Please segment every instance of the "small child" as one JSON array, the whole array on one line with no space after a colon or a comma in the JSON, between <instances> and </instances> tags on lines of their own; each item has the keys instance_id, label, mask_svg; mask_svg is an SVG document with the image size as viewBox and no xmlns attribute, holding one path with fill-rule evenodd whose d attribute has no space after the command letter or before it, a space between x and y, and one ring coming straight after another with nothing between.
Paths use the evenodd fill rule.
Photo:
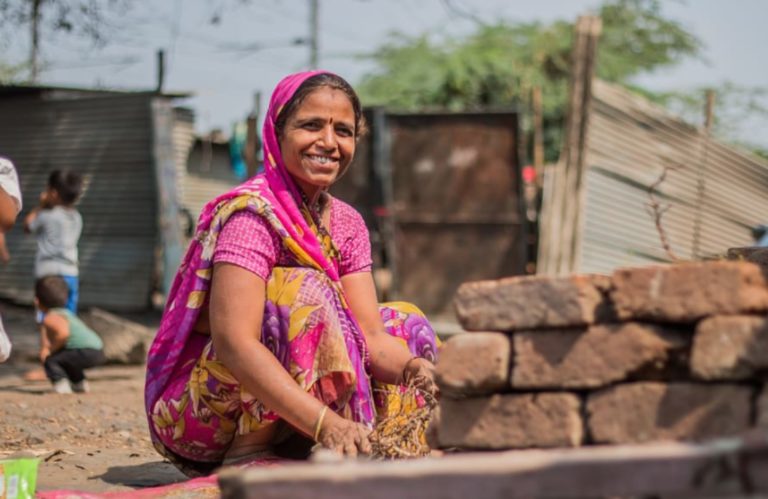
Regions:
<instances>
[{"instance_id":1,"label":"small child","mask_svg":"<svg viewBox=\"0 0 768 499\"><path fill-rule=\"evenodd\" d=\"M36 279L52 275L62 277L67 284L69 290L66 304L66 308L76 314L79 291L78 251L77 246L82 230L83 223L81 215L74 206L80 196L82 188L82 177L78 173L67 170L55 170L49 176L47 189L41 193L39 206L33 209L25 218L25 230L36 235L37 243L37 251L34 274Z\"/></svg>"},{"instance_id":2,"label":"small child","mask_svg":"<svg viewBox=\"0 0 768 499\"><path fill-rule=\"evenodd\" d=\"M35 288L35 305L43 314L42 326L43 332L40 359L44 366L47 377L51 380L55 393L88 392L89 388L85 377L84 370L104 363L103 343L100 337L65 306L67 302L68 292L67 283L59 276L47 276L37 281Z\"/></svg>"},{"instance_id":3,"label":"small child","mask_svg":"<svg viewBox=\"0 0 768 499\"><path fill-rule=\"evenodd\" d=\"M5 264L11 259L5 243L5 232L11 229L15 222L16 218L22 207L22 201L17 172L12 162L5 158L0 157L0 258ZM0 322L0 362L7 360L11 352L11 344L5 331L1 319Z\"/></svg>"}]
</instances>

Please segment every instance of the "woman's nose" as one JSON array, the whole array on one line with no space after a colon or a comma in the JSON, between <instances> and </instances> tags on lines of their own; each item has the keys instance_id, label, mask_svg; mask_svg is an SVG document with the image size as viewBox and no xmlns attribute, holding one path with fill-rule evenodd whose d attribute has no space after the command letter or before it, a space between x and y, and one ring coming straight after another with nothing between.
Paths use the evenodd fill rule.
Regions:
<instances>
[{"instance_id":1,"label":"woman's nose","mask_svg":"<svg viewBox=\"0 0 768 499\"><path fill-rule=\"evenodd\" d=\"M335 149L337 145L335 133L333 126L326 126L321 130L321 134L319 140L319 144L324 147L328 149Z\"/></svg>"}]
</instances>

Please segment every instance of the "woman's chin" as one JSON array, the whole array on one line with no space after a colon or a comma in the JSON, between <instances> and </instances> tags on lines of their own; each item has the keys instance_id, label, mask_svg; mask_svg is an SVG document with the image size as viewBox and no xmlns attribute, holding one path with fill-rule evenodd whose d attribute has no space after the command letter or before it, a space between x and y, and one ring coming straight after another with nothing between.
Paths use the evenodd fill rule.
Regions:
<instances>
[{"instance_id":1,"label":"woman's chin","mask_svg":"<svg viewBox=\"0 0 768 499\"><path fill-rule=\"evenodd\" d=\"M314 175L310 178L308 183L318 188L322 189L330 187L338 178L337 171L329 174Z\"/></svg>"}]
</instances>

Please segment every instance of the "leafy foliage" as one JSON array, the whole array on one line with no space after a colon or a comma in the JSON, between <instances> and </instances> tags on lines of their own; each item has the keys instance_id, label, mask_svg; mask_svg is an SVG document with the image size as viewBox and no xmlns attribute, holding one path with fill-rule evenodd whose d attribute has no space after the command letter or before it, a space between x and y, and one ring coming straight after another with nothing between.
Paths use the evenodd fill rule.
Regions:
<instances>
[{"instance_id":1,"label":"leafy foliage","mask_svg":"<svg viewBox=\"0 0 768 499\"><path fill-rule=\"evenodd\" d=\"M463 110L526 106L532 88L537 85L542 91L545 124L556 125L545 140L548 160L556 157L559 146L558 129L565 111L573 29L572 22L558 21L550 24L530 23L479 25L476 32L464 40L435 40L426 35L410 38L394 32L388 42L371 56L380 68L363 79L360 89L365 102L406 110L432 109ZM658 0L611 0L598 10L604 25L598 49L597 75L605 80L624 83L637 74L676 64L687 57L698 57L702 47L701 42L676 21L664 18Z\"/></svg>"}]
</instances>

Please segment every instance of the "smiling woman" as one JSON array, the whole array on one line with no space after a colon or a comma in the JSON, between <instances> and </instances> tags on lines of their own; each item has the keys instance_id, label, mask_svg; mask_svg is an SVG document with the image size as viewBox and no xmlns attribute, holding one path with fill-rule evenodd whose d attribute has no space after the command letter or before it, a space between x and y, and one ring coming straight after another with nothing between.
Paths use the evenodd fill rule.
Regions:
<instances>
[{"instance_id":1,"label":"smiling woman","mask_svg":"<svg viewBox=\"0 0 768 499\"><path fill-rule=\"evenodd\" d=\"M224 462L240 461L270 453L287 441L321 445L349 455L370 452L369 433L376 420L398 405L396 385L419 378L424 389L434 392L433 371L437 350L435 334L423 314L410 303L378 304L371 272L370 240L362 217L349 205L328 195L327 190L349 166L354 156L356 142L365 129L360 103L353 89L342 78L324 71L289 75L274 90L264 128L265 172L208 204L200 218L196 234L174 282L159 331L148 356L145 402L153 442L159 451L189 474L207 473Z\"/></svg>"}]
</instances>

